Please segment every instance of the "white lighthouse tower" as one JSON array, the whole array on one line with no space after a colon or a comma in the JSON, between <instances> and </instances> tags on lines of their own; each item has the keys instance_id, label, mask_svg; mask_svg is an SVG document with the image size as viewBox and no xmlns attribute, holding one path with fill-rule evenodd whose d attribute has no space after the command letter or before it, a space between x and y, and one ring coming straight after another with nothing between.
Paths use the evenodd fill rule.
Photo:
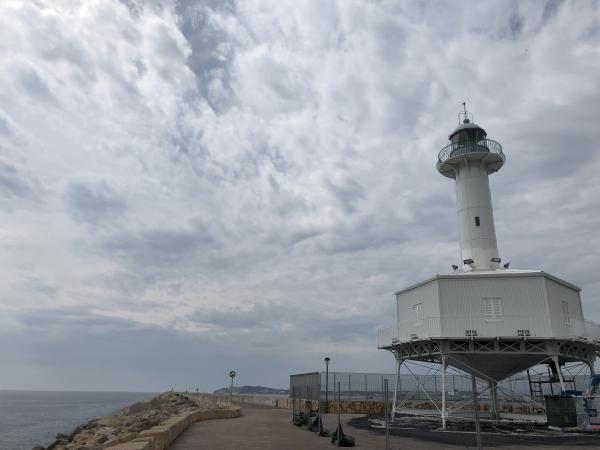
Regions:
<instances>
[{"instance_id":1,"label":"white lighthouse tower","mask_svg":"<svg viewBox=\"0 0 600 450\"><path fill-rule=\"evenodd\" d=\"M590 372L594 372L594 361L600 353L600 325L584 320L579 287L541 270L514 270L502 265L497 245L488 176L500 170L506 160L500 143L488 138L485 130L473 122L465 108L458 127L449 136L450 141L438 154L437 169L442 175L455 180L462 268L453 264L454 272L437 275L396 292L397 326L379 331L378 347L392 352L397 360L398 379L402 363L410 361L438 362L441 366L443 387L448 365L469 374L488 384L494 415L496 417L496 392L500 381L536 365L546 364L552 376L549 382L558 384L561 390L566 390L566 381L560 369L565 363L578 362L588 365ZM447 418L446 391L442 386L441 414L444 427ZM399 386L396 382L396 399Z\"/></svg>"},{"instance_id":2,"label":"white lighthouse tower","mask_svg":"<svg viewBox=\"0 0 600 450\"><path fill-rule=\"evenodd\" d=\"M487 138L486 130L471 122L464 103L464 117L463 121L449 136L450 143L440 152L437 167L441 174L456 180L456 194L461 254L464 270L486 270L498 268L501 261L498 253L488 176L497 171L503 166L505 159L500 143Z\"/></svg>"}]
</instances>

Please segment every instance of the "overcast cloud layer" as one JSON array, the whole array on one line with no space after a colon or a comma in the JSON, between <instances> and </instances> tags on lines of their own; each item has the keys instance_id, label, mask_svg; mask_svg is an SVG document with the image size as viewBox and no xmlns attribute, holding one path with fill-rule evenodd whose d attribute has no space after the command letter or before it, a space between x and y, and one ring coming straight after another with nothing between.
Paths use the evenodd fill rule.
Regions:
<instances>
[{"instance_id":1,"label":"overcast cloud layer","mask_svg":"<svg viewBox=\"0 0 600 450\"><path fill-rule=\"evenodd\" d=\"M289 372L318 370L325 355L332 357L334 370L391 371L392 355L376 349L376 327L394 323L394 290L449 269L459 259L453 183L435 172L436 155L457 123L457 113L464 99L490 137L503 143L508 163L491 181L500 256L515 268L540 268L581 286L586 317L600 321L600 7L598 2L430 2L293 0L229 1L4 0L0 3L0 376L0 388L161 390L173 387L211 389L225 385L228 369L237 368L240 384L286 385Z\"/></svg>"}]
</instances>

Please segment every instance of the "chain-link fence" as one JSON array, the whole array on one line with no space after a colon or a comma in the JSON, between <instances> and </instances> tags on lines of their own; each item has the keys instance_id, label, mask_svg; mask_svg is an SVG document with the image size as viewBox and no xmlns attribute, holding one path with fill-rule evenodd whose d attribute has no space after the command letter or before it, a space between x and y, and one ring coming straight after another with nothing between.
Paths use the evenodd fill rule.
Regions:
<instances>
[{"instance_id":1,"label":"chain-link fence","mask_svg":"<svg viewBox=\"0 0 600 450\"><path fill-rule=\"evenodd\" d=\"M338 385L342 401L384 401L384 380L388 380L389 390L394 392L397 374L385 374L342 372L311 372L313 373L290 375L290 397L314 400L337 399ZM442 386L445 386L446 398L449 402L467 399L472 397L471 375L456 373L447 373L443 382L441 373L435 374L410 374L402 373L398 381L398 399L440 401L442 394ZM514 377L501 381L496 389L498 401L502 403L527 403L534 400L543 405L543 395L559 394L561 390L558 380L551 383L545 374L528 376L525 372ZM566 389L584 391L590 376L579 375L567 378ZM481 399L484 403L490 396L490 388L484 381L478 380L477 384Z\"/></svg>"}]
</instances>

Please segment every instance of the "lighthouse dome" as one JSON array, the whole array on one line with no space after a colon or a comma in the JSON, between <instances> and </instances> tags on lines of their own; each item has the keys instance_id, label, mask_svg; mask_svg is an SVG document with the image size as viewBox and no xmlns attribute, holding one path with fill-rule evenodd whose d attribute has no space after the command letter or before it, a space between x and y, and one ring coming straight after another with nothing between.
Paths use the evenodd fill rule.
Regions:
<instances>
[{"instance_id":1,"label":"lighthouse dome","mask_svg":"<svg viewBox=\"0 0 600 450\"><path fill-rule=\"evenodd\" d=\"M487 134L485 130L478 125L472 122L466 117L461 124L449 135L449 139L451 143L456 144L476 143L481 140L486 138Z\"/></svg>"}]
</instances>

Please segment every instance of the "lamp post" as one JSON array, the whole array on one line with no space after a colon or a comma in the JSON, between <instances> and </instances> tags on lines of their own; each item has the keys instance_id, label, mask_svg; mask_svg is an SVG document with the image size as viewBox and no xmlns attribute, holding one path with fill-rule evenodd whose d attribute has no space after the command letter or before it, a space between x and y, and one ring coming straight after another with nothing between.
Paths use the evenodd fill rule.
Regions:
<instances>
[{"instance_id":1,"label":"lamp post","mask_svg":"<svg viewBox=\"0 0 600 450\"><path fill-rule=\"evenodd\" d=\"M230 399L232 406L233 404L233 385L234 379L237 374L235 370L231 370L229 373L229 377L231 378L230 389Z\"/></svg>"},{"instance_id":2,"label":"lamp post","mask_svg":"<svg viewBox=\"0 0 600 450\"><path fill-rule=\"evenodd\" d=\"M325 400L325 413L329 413L328 394L328 371L330 360L329 356L324 358L324 359L326 367L326 381Z\"/></svg>"}]
</instances>

